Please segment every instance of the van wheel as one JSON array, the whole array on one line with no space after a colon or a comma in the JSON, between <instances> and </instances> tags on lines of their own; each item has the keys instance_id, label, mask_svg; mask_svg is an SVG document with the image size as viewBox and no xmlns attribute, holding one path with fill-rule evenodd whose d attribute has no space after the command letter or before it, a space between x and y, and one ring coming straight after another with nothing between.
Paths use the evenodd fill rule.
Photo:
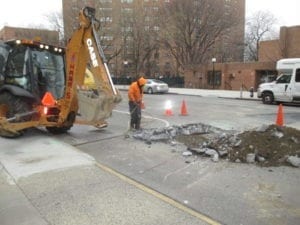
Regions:
<instances>
[{"instance_id":1,"label":"van wheel","mask_svg":"<svg viewBox=\"0 0 300 225\"><path fill-rule=\"evenodd\" d=\"M272 93L268 92L266 93L264 93L262 97L262 100L264 104L272 104L274 100L274 97Z\"/></svg>"}]
</instances>

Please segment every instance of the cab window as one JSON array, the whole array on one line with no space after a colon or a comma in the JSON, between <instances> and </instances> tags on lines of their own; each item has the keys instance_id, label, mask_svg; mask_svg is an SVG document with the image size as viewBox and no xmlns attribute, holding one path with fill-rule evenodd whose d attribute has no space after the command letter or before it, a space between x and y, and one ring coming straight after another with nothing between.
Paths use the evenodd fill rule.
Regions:
<instances>
[{"instance_id":1,"label":"cab window","mask_svg":"<svg viewBox=\"0 0 300 225\"><path fill-rule=\"evenodd\" d=\"M276 83L281 83L285 84L290 83L292 75L292 70L288 69L288 70L279 71L279 74L281 74L277 79Z\"/></svg>"},{"instance_id":2,"label":"cab window","mask_svg":"<svg viewBox=\"0 0 300 225\"><path fill-rule=\"evenodd\" d=\"M28 79L29 71L29 64L28 66L29 61L29 57L26 46L20 46L20 47L13 49L10 53L7 60L5 71L5 82L9 84L12 84L17 85L25 89L30 90L30 83Z\"/></svg>"}]
</instances>

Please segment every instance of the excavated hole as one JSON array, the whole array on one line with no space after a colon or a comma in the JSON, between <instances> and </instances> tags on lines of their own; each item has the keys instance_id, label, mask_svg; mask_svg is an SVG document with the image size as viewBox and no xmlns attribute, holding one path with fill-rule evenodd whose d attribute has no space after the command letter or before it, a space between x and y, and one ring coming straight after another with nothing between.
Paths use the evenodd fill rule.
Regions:
<instances>
[{"instance_id":1,"label":"excavated hole","mask_svg":"<svg viewBox=\"0 0 300 225\"><path fill-rule=\"evenodd\" d=\"M254 163L261 166L280 166L285 165L297 167L300 167L300 131L290 127L279 127L275 125L264 125L254 130L245 131L241 133L234 131L228 131L207 125L198 123L200 124L190 124L179 126L174 126L165 128L144 130L135 133L133 136L138 139L146 141L147 144L151 144L152 141L158 141L171 143L178 142L183 143L192 154L196 154L205 157L212 157L213 161L218 161L221 159L226 159L232 162L250 163Z\"/></svg>"}]
</instances>

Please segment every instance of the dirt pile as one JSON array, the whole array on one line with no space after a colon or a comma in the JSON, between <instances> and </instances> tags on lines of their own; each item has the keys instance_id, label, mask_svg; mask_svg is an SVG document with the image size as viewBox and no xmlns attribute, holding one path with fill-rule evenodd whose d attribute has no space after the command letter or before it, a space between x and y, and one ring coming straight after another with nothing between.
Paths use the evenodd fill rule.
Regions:
<instances>
[{"instance_id":1,"label":"dirt pile","mask_svg":"<svg viewBox=\"0 0 300 225\"><path fill-rule=\"evenodd\" d=\"M286 127L280 127L272 125L261 131L249 131L239 134L238 137L241 141L240 145L233 148L229 155L229 159L232 161L236 161L238 159L244 162L248 154L254 153L256 157L259 164L265 166L273 166L286 165L290 156L300 157L300 131L292 128Z\"/></svg>"},{"instance_id":2,"label":"dirt pile","mask_svg":"<svg viewBox=\"0 0 300 225\"><path fill-rule=\"evenodd\" d=\"M202 124L188 124L190 125L167 127L169 128L145 130L134 135L134 137L144 140L149 144L153 141L175 141L183 143L187 146L187 151L205 157L210 156L215 163L221 159L225 159L232 162L251 163L255 163L261 166L277 166L286 165L300 167L300 130L288 127L279 127L275 125L266 126L266 125L260 127L254 130L251 130L240 133L232 131L226 131L210 126Z\"/></svg>"},{"instance_id":3,"label":"dirt pile","mask_svg":"<svg viewBox=\"0 0 300 225\"><path fill-rule=\"evenodd\" d=\"M265 126L258 128L258 129L237 134L228 134L224 133L221 135L216 135L208 137L206 135L202 135L199 137L185 137L181 135L177 137L177 140L184 143L192 152L205 155L209 155L213 154L211 150L215 150L221 158L226 158L233 162L256 163L262 166L271 166L290 165L298 167L300 158L300 131L289 127L280 127L273 125L269 126Z\"/></svg>"}]
</instances>

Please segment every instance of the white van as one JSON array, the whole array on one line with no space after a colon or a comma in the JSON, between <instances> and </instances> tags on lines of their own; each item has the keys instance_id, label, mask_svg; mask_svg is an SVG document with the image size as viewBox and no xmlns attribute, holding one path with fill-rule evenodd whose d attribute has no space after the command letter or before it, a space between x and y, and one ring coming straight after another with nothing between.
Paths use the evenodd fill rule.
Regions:
<instances>
[{"instance_id":1,"label":"white van","mask_svg":"<svg viewBox=\"0 0 300 225\"><path fill-rule=\"evenodd\" d=\"M258 98L262 98L263 104L271 104L274 102L287 102L300 103L300 58L288 58L286 59L282 59L277 62L276 68L279 75L275 81L268 83L264 83L260 84L258 88L257 93Z\"/></svg>"}]
</instances>

